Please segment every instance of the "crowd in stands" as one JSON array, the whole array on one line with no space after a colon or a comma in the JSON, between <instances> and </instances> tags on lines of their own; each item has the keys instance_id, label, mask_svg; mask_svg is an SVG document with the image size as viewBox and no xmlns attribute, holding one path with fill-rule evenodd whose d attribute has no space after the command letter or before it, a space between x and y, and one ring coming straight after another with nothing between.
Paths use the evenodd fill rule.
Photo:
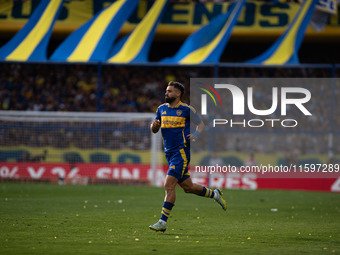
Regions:
<instances>
[{"instance_id":1,"label":"crowd in stands","mask_svg":"<svg viewBox=\"0 0 340 255\"><path fill-rule=\"evenodd\" d=\"M183 82L188 88L182 101L189 102L190 98L189 85L191 77L213 77L216 73L213 67L185 67L147 66L121 66L103 65L99 70L97 65L79 65L33 64L1 63L0 68L0 110L42 111L105 112L155 112L158 106L164 102L164 92L168 81L175 80ZM299 122L299 126L292 131L280 127L273 129L267 128L261 130L266 132L254 133L251 128L233 129L225 140L217 139L216 143L218 148L225 150L239 150L249 153L253 151L263 152L282 151L291 148L297 148L303 153L328 153L328 136L332 126L335 132L339 132L340 122L340 100L336 100L340 95L340 85L335 81L334 89L314 83L307 85L313 96L309 104L309 110L313 113L312 117L305 118L298 110L289 112L290 118L294 118ZM260 68L220 67L218 71L218 77L266 78L264 77L279 78L301 77L306 78L327 78L332 76L332 70L325 68ZM59 130L53 138L48 131L42 132L38 130L26 143L30 146L50 146L63 147L74 146L82 148L89 148L98 146L98 141L93 134L64 130ZM137 134L132 133L121 133L115 131L101 133L99 143L101 147L112 149L127 147L134 149L148 148L149 139L143 139L138 142L129 142L124 140ZM257 108L267 109L271 106L272 98L271 86L255 86L254 102ZM30 136L21 130L2 131L0 144L19 145L25 135ZM225 102L226 116L231 116L232 100ZM335 136L333 140L340 144L339 137ZM202 136L201 141L207 141L208 136ZM270 118L278 118L276 111ZM338 69L335 76L340 77L340 69ZM274 130L273 134L265 131ZM255 116L245 116L251 118Z\"/></svg>"},{"instance_id":2,"label":"crowd in stands","mask_svg":"<svg viewBox=\"0 0 340 255\"><path fill-rule=\"evenodd\" d=\"M97 65L74 65L14 64L2 64L0 67L0 110L60 111L111 112L153 112L157 106L164 101L163 95L167 84L170 80L176 80L186 84L187 90L183 100L189 102L189 88L190 78L201 77L213 77L215 73L212 67L191 68L184 67L130 66L103 66L99 76ZM227 67L218 69L218 77L263 78L261 77L287 78L292 77L313 78L331 77L331 69L303 68L237 68ZM330 90L321 86L315 88L314 95L329 97Z\"/></svg>"},{"instance_id":3,"label":"crowd in stands","mask_svg":"<svg viewBox=\"0 0 340 255\"><path fill-rule=\"evenodd\" d=\"M1 127L0 140L0 145L13 146L18 146L23 145L34 148L44 147L65 148L75 147L85 149L103 148L116 150L119 149L146 150L150 148L151 138L150 140L151 132L144 127L149 127L150 120L127 121L100 123L99 127L98 123L78 122L73 122L71 120L67 122L0 122Z\"/></svg>"},{"instance_id":4,"label":"crowd in stands","mask_svg":"<svg viewBox=\"0 0 340 255\"><path fill-rule=\"evenodd\" d=\"M55 111L77 111L94 112L98 111L109 112L150 112L154 111L156 106L163 102L163 95L168 81L172 80L176 80L189 82L189 76L196 71L187 71L180 69L172 69L164 67L125 67L103 66L102 70L102 74L99 78L97 65L47 65L39 64L35 65L21 64L1 64L0 79L0 110L7 110ZM203 75L212 75L204 70ZM189 96L188 92L186 96L187 101Z\"/></svg>"}]
</instances>

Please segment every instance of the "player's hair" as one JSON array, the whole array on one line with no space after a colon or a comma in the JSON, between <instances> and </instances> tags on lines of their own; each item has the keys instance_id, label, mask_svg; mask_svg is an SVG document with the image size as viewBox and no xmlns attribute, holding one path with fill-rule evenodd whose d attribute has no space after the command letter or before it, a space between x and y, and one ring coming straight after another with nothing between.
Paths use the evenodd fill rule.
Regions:
<instances>
[{"instance_id":1,"label":"player's hair","mask_svg":"<svg viewBox=\"0 0 340 255\"><path fill-rule=\"evenodd\" d=\"M185 91L184 85L178 82L174 81L170 81L168 84L168 86L173 86L181 91L180 99L181 97L182 99L182 97L184 93L184 89Z\"/></svg>"}]
</instances>

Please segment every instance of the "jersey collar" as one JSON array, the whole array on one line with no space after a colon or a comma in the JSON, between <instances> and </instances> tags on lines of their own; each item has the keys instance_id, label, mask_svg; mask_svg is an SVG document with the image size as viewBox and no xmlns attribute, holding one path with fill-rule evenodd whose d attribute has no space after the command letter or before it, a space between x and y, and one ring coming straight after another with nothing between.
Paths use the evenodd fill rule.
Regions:
<instances>
[{"instance_id":1,"label":"jersey collar","mask_svg":"<svg viewBox=\"0 0 340 255\"><path fill-rule=\"evenodd\" d=\"M178 105L177 103L174 107L170 107L170 105L168 102L167 104L169 108L176 108L180 105L182 104L181 99L178 103Z\"/></svg>"}]
</instances>

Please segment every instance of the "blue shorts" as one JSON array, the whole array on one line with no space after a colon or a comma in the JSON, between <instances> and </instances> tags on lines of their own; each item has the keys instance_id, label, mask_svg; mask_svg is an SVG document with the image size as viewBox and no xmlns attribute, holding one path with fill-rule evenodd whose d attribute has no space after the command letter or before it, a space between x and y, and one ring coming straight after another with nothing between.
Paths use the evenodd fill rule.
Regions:
<instances>
[{"instance_id":1,"label":"blue shorts","mask_svg":"<svg viewBox=\"0 0 340 255\"><path fill-rule=\"evenodd\" d=\"M178 178L178 183L180 183L184 181L190 177L190 173L188 167L190 160L190 149L186 148L183 148L179 150L179 151L167 153L165 154L167 162L168 162L169 168L167 175L174 176L177 180Z\"/></svg>"}]
</instances>

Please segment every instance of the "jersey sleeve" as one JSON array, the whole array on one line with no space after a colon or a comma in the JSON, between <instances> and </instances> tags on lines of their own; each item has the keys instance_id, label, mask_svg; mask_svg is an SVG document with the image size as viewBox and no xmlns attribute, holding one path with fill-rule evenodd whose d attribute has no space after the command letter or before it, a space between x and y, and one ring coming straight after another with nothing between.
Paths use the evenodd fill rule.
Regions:
<instances>
[{"instance_id":1,"label":"jersey sleeve","mask_svg":"<svg viewBox=\"0 0 340 255\"><path fill-rule=\"evenodd\" d=\"M156 113L155 119L153 120L157 120L161 121L161 114L160 107L158 107Z\"/></svg>"},{"instance_id":2,"label":"jersey sleeve","mask_svg":"<svg viewBox=\"0 0 340 255\"><path fill-rule=\"evenodd\" d=\"M190 118L193 123L197 125L201 123L202 121L200 117L196 111L192 106L189 106L190 110Z\"/></svg>"}]
</instances>

